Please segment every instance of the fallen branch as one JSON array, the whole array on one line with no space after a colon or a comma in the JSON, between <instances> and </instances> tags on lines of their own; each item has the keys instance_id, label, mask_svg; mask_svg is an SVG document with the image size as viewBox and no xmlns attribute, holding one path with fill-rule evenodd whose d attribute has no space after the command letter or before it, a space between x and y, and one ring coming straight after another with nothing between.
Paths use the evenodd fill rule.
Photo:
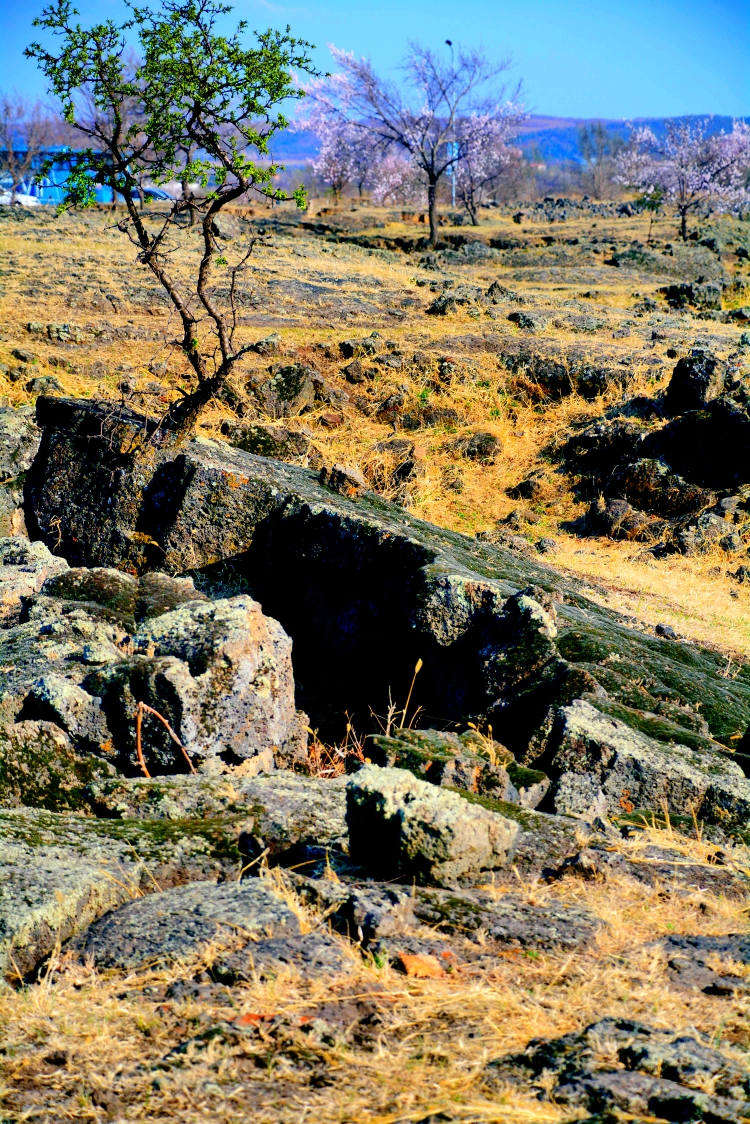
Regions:
<instances>
[{"instance_id":1,"label":"fallen branch","mask_svg":"<svg viewBox=\"0 0 750 1124\"><path fill-rule=\"evenodd\" d=\"M135 714L136 730L136 745L138 761L145 777L150 779L152 775L148 772L143 754L141 733L143 713L149 713L161 721L171 738L180 748L189 766L191 773L198 774L184 746L166 719L158 711L139 700L136 706Z\"/></svg>"}]
</instances>

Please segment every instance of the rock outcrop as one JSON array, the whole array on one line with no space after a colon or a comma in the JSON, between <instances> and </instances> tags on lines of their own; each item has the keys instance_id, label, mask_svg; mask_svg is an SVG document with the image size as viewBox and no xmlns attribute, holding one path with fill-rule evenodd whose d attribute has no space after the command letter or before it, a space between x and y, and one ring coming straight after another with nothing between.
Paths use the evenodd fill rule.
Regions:
<instances>
[{"instance_id":1,"label":"rock outcrop","mask_svg":"<svg viewBox=\"0 0 750 1124\"><path fill-rule=\"evenodd\" d=\"M720 770L742 743L750 718L750 672L741 667L735 679L722 676L722 658L703 649L651 636L586 597L580 584L535 560L431 526L367 492L349 498L321 485L312 472L197 438L176 449L137 414L105 414L97 403L40 399L37 413L44 438L26 486L28 514L37 532L76 566L96 564L147 574L157 569L176 575L191 572L202 590L225 599L228 586L250 593L293 639L297 705L305 709L324 736L339 737L344 710L359 718L386 701L394 683L408 688L417 660L423 660L411 703L422 708L421 725L448 726L468 716L493 726L494 736L521 762L541 735L550 713L581 698L658 742L701 749ZM137 457L132 452L150 432L152 444ZM134 659L175 660L181 656L164 654ZM647 460L641 441L634 459Z\"/></svg>"},{"instance_id":2,"label":"rock outcrop","mask_svg":"<svg viewBox=\"0 0 750 1124\"><path fill-rule=\"evenodd\" d=\"M750 782L736 763L715 753L678 744L668 746L599 711L589 702L577 700L571 704L558 709L551 718L549 733L539 741L539 757L546 762L552 776L555 807L558 813L584 815L602 796L610 814L666 807L679 814L691 809L706 822L742 827L750 821Z\"/></svg>"},{"instance_id":3,"label":"rock outcrop","mask_svg":"<svg viewBox=\"0 0 750 1124\"><path fill-rule=\"evenodd\" d=\"M714 1121L718 1124L735 1124L747 1116L750 1105L750 1077L746 1069L688 1033L681 1035L626 1019L606 1018L584 1029L549 1041L533 1040L522 1054L492 1063L487 1070L487 1083L492 1090L504 1081L524 1079L532 1091L545 1098L552 1093L555 1103L601 1114L627 1114L632 1118Z\"/></svg>"}]
</instances>

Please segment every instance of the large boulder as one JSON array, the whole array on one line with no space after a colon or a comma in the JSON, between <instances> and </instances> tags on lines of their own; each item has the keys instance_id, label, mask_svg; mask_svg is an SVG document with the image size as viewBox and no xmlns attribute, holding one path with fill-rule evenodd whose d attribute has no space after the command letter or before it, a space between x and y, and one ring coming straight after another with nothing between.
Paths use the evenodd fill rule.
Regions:
<instances>
[{"instance_id":1,"label":"large boulder","mask_svg":"<svg viewBox=\"0 0 750 1124\"><path fill-rule=\"evenodd\" d=\"M132 638L132 655L88 678L88 692L101 698L119 763L129 772L138 769L136 719L136 706L141 701L159 712L175 732L189 756L209 769L223 770L225 765L242 765L255 758L259 772L274 768L274 756L303 758L306 743L305 724L295 709L290 640L276 620L263 615L259 604L246 596L205 603L191 603L143 622ZM163 722L147 712L143 722L143 738L152 771L166 773L175 772L181 751Z\"/></svg>"},{"instance_id":2,"label":"large boulder","mask_svg":"<svg viewBox=\"0 0 750 1124\"><path fill-rule=\"evenodd\" d=\"M511 860L519 831L518 823L500 815L470 804L455 793L440 789L416 778L409 771L368 765L354 774L347 786L347 819L352 860L367 869L384 877L413 877L422 882L451 885L459 876L505 865Z\"/></svg>"},{"instance_id":3,"label":"large boulder","mask_svg":"<svg viewBox=\"0 0 750 1124\"><path fill-rule=\"evenodd\" d=\"M678 744L668 746L599 711L589 702L578 700L569 705L559 708L551 719L549 733L540 743L540 757L546 762L553 777L553 792L557 812L584 815L603 797L609 812L613 814L666 807L672 812L688 816L694 813L710 823L743 826L750 820L750 784L739 765L717 752L712 753Z\"/></svg>"},{"instance_id":4,"label":"large boulder","mask_svg":"<svg viewBox=\"0 0 750 1124\"><path fill-rule=\"evenodd\" d=\"M279 624L265 615L249 596L210 602L189 579L151 572L139 580L115 568L67 568L67 563L48 554L47 547L17 539L0 541L8 559L44 555L25 603L22 621L0 633L0 653L5 669L0 681L0 719L10 722L20 718L54 723L69 736L77 753L98 753L129 773L141 771L137 742L138 703L145 704L160 715L142 713L142 749L150 772L169 773L190 769L186 756L209 771L241 767L246 774L269 771L276 763L305 762L307 718L295 708L290 641ZM47 571L57 568L60 572L44 580L41 594L32 595Z\"/></svg>"}]
</instances>

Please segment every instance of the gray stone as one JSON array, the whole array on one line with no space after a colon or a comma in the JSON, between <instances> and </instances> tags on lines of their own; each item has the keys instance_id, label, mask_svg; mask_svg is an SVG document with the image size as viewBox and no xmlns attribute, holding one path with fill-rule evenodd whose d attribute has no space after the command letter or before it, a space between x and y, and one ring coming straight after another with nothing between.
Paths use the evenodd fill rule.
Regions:
<instances>
[{"instance_id":1,"label":"gray stone","mask_svg":"<svg viewBox=\"0 0 750 1124\"><path fill-rule=\"evenodd\" d=\"M421 887L403 888L387 883L370 882L358 884L335 883L297 876L294 881L296 891L303 900L322 914L335 929L366 948L384 941L391 947L399 947L399 938L407 934L419 937L435 931L458 936L473 942L486 941L519 947L543 948L580 947L590 943L601 922L588 910L559 903L533 904L517 893L506 892L496 895L486 889L436 889Z\"/></svg>"},{"instance_id":2,"label":"gray stone","mask_svg":"<svg viewBox=\"0 0 750 1124\"><path fill-rule=\"evenodd\" d=\"M370 336L360 339L350 339L344 340L339 343L339 348L342 356L346 359L358 359L362 357L376 355L381 348L379 341L379 335L376 333Z\"/></svg>"},{"instance_id":3,"label":"gray stone","mask_svg":"<svg viewBox=\"0 0 750 1124\"><path fill-rule=\"evenodd\" d=\"M249 425L233 422L223 422L222 431L232 446L258 456L268 457L290 463L302 463L311 451L312 446L309 434L276 426L255 424Z\"/></svg>"},{"instance_id":4,"label":"gray stone","mask_svg":"<svg viewBox=\"0 0 750 1124\"><path fill-rule=\"evenodd\" d=\"M112 736L101 708L101 700L91 695L72 680L56 674L45 674L33 684L24 701L22 712L25 717L46 720L53 723L69 736L78 753L92 753L109 757L113 752Z\"/></svg>"},{"instance_id":5,"label":"gray stone","mask_svg":"<svg viewBox=\"0 0 750 1124\"><path fill-rule=\"evenodd\" d=\"M0 627L7 627L18 622L24 597L30 597L39 591L50 576L66 571L69 564L62 558L53 556L42 542L29 542L24 537L14 537L0 538Z\"/></svg>"},{"instance_id":6,"label":"gray stone","mask_svg":"<svg viewBox=\"0 0 750 1124\"><path fill-rule=\"evenodd\" d=\"M105 780L115 772L111 765L92 757L78 757L68 737L56 724L44 721L22 721L14 724L0 725L0 806L8 808L22 805L43 808L52 811L79 810L86 807L85 786L96 778Z\"/></svg>"},{"instance_id":7,"label":"gray stone","mask_svg":"<svg viewBox=\"0 0 750 1124\"><path fill-rule=\"evenodd\" d=\"M40 432L35 423L35 415L32 407L23 407L16 409L9 407L0 407L0 483L17 477L29 469L38 450L41 436Z\"/></svg>"},{"instance_id":8,"label":"gray stone","mask_svg":"<svg viewBox=\"0 0 750 1124\"><path fill-rule=\"evenodd\" d=\"M667 390L665 402L670 413L679 414L691 410L704 408L707 403L720 396L724 389L726 378L726 363L712 355L695 348L688 357L680 359L675 367Z\"/></svg>"},{"instance_id":9,"label":"gray stone","mask_svg":"<svg viewBox=\"0 0 750 1124\"><path fill-rule=\"evenodd\" d=\"M274 754L295 756L288 743L305 738L295 707L290 641L277 621L263 615L259 604L246 596L206 603L192 602L141 623L132 639L132 656L88 678L87 689L101 698L121 767L128 771L138 771L135 711L140 700L166 718L190 757L206 769L219 771L257 757L256 767L264 772L274 767ZM150 772L171 773L185 768L184 756L161 721L147 713L143 722L143 738Z\"/></svg>"},{"instance_id":10,"label":"gray stone","mask_svg":"<svg viewBox=\"0 0 750 1124\"><path fill-rule=\"evenodd\" d=\"M654 712L665 701L699 704L714 738L730 746L750 722L750 684L744 671L735 678L723 676L726 659L697 645L665 644L590 597L585 583L551 569L532 549L533 557L437 528L367 491L352 499L320 486L314 472L232 449L224 443L193 439L176 448L145 419L93 401L41 400L37 407L45 438L25 485L34 517L46 542L75 564L113 566L140 573L157 569L176 574L200 570L202 590L248 589L293 639L297 700L324 737L339 738L345 713L364 713L396 683L409 684L417 659L424 660L412 702L449 725L470 717L491 723L496 737L520 759L551 708L593 693L625 708L620 717L664 740L691 745L692 733L677 722L655 721ZM542 638L531 616L505 603L531 585L540 590L530 600L555 602L557 636ZM150 456L121 459L146 430L151 434ZM519 680L512 673L517 661L527 669ZM531 652L539 639L545 651Z\"/></svg>"},{"instance_id":11,"label":"gray stone","mask_svg":"<svg viewBox=\"0 0 750 1124\"><path fill-rule=\"evenodd\" d=\"M535 331L545 330L548 322L546 318L536 313L531 313L517 311L509 313L507 319L513 322L521 329Z\"/></svg>"},{"instance_id":12,"label":"gray stone","mask_svg":"<svg viewBox=\"0 0 750 1124\"><path fill-rule=\"evenodd\" d=\"M501 440L493 434L485 431L478 431L473 434L461 438L455 442L454 447L461 455L484 464L493 464L503 448Z\"/></svg>"},{"instance_id":13,"label":"gray stone","mask_svg":"<svg viewBox=\"0 0 750 1124\"><path fill-rule=\"evenodd\" d=\"M314 370L303 364L293 364L278 368L268 381L253 381L252 387L259 404L265 413L274 418L291 417L298 415L311 408L315 401L315 389L313 381Z\"/></svg>"},{"instance_id":14,"label":"gray stone","mask_svg":"<svg viewBox=\"0 0 750 1124\"><path fill-rule=\"evenodd\" d=\"M270 333L269 335L257 341L254 346L254 350L259 354L263 356L267 356L279 354L281 350L281 337L276 333Z\"/></svg>"},{"instance_id":15,"label":"gray stone","mask_svg":"<svg viewBox=\"0 0 750 1124\"><path fill-rule=\"evenodd\" d=\"M139 899L104 916L68 946L83 959L90 959L99 967L130 969L153 963L167 963L197 954L216 941L236 940L238 935L256 935L266 938L293 935L300 933L299 917L273 890L267 879L253 879L227 881L217 885L203 883L177 887Z\"/></svg>"},{"instance_id":16,"label":"gray stone","mask_svg":"<svg viewBox=\"0 0 750 1124\"><path fill-rule=\"evenodd\" d=\"M556 811L584 816L602 792L609 811L616 814L624 810L643 809L657 810L665 804L673 812L687 815L696 814L707 822L743 826L750 820L750 784L739 765L723 756L678 744L667 746L615 719L602 713L588 702L578 700L556 711L543 751L552 777Z\"/></svg>"},{"instance_id":17,"label":"gray stone","mask_svg":"<svg viewBox=\"0 0 750 1124\"><path fill-rule=\"evenodd\" d=\"M708 995L727 996L746 994L750 989L750 980L744 975L737 975L736 964L750 965L750 937L746 934L733 934L713 936L687 934L667 936L660 943L666 958L668 971L672 984L681 989L702 991Z\"/></svg>"},{"instance_id":18,"label":"gray stone","mask_svg":"<svg viewBox=\"0 0 750 1124\"><path fill-rule=\"evenodd\" d=\"M440 884L453 884L460 875L506 865L512 857L519 829L515 822L481 807L468 805L457 793L439 789L414 777L409 771L368 765L355 774L347 784L347 817L351 859L373 872L390 877L411 877Z\"/></svg>"},{"instance_id":19,"label":"gray stone","mask_svg":"<svg viewBox=\"0 0 750 1124\"><path fill-rule=\"evenodd\" d=\"M15 721L23 709L28 695L38 682L51 674L76 686L81 686L94 669L123 659L130 641L130 634L118 623L107 619L108 610L101 608L101 615L97 615L98 605L84 606L76 602L66 602L38 596L33 602L26 621L0 631L0 663L4 669L0 677L0 721ZM36 712L23 717L50 717L49 713ZM70 714L77 704L72 702L64 704Z\"/></svg>"},{"instance_id":20,"label":"gray stone","mask_svg":"<svg viewBox=\"0 0 750 1124\"><path fill-rule=\"evenodd\" d=\"M144 821L128 823L23 808L15 810L0 810L0 975L21 978L34 969L60 939L64 941L85 928L103 914L156 889L192 881L215 881L218 876L235 876L243 862L237 843L247 825L242 815L171 821Z\"/></svg>"},{"instance_id":21,"label":"gray stone","mask_svg":"<svg viewBox=\"0 0 750 1124\"><path fill-rule=\"evenodd\" d=\"M344 975L356 970L359 958L349 952L341 940L325 932L312 931L250 941L240 950L220 954L211 966L211 977L226 984L263 980L291 972L305 981Z\"/></svg>"}]
</instances>

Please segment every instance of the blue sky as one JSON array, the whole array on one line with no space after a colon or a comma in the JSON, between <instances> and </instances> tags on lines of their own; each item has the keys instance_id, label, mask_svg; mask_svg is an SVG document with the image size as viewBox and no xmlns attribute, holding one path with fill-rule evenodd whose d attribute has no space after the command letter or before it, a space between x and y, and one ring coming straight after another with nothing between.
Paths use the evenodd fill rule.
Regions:
<instances>
[{"instance_id":1,"label":"blue sky","mask_svg":"<svg viewBox=\"0 0 750 1124\"><path fill-rule=\"evenodd\" d=\"M438 47L448 38L469 45L483 45L491 55L511 54L515 64L512 75L523 79L531 111L558 116L618 118L706 113L750 116L750 0L534 0L512 3L499 0L341 0L293 0L289 4L260 0L238 0L234 11L258 28L290 24L293 32L318 44L318 62L325 67L329 60L325 47L327 42L369 57L385 72L396 66L410 38ZM34 35L30 20L46 0L0 0L0 87L41 95L45 92L33 65L22 57L23 48ZM123 16L121 0L76 0L83 22Z\"/></svg>"}]
</instances>

